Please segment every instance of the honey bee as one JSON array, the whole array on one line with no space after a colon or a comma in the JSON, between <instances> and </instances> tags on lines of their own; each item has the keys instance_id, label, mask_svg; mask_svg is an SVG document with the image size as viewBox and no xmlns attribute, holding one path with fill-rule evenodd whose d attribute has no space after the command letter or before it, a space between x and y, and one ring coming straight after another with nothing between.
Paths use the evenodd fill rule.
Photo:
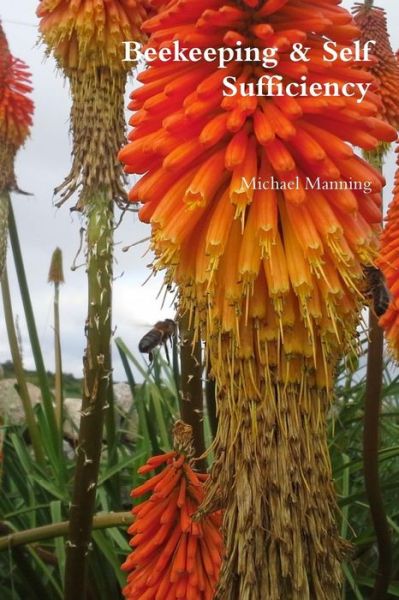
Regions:
<instances>
[{"instance_id":1,"label":"honey bee","mask_svg":"<svg viewBox=\"0 0 399 600\"><path fill-rule=\"evenodd\" d=\"M141 339L138 346L140 353L147 353L151 362L153 359L153 350L162 344L164 344L168 362L169 362L168 350L167 349L166 342L174 336L176 332L176 324L174 320L170 319L166 319L163 321L158 321L151 330L146 333Z\"/></svg>"},{"instance_id":2,"label":"honey bee","mask_svg":"<svg viewBox=\"0 0 399 600\"><path fill-rule=\"evenodd\" d=\"M385 278L381 270L373 266L367 266L363 268L367 283L366 297L368 297L372 303L374 311L377 317L380 317L384 315L388 308L391 300L391 296L386 284Z\"/></svg>"}]
</instances>

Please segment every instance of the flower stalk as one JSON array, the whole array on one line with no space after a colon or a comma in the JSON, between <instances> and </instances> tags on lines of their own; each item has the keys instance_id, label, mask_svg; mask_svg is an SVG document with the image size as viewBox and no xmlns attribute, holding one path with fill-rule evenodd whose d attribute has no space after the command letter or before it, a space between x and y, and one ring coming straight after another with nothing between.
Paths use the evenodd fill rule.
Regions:
<instances>
[{"instance_id":1,"label":"flower stalk","mask_svg":"<svg viewBox=\"0 0 399 600\"><path fill-rule=\"evenodd\" d=\"M206 471L206 459L200 457L205 453L205 445L203 421L204 419L204 393L202 381L203 372L201 342L194 340L193 330L190 327L188 315L184 315L179 322L179 330L181 342L180 352L181 362L181 396L180 407L181 417L183 421L192 427L192 434L194 451L194 455L197 459L198 468L202 471Z\"/></svg>"},{"instance_id":2,"label":"flower stalk","mask_svg":"<svg viewBox=\"0 0 399 600\"><path fill-rule=\"evenodd\" d=\"M111 364L110 344L111 338L112 261L113 256L112 247L113 215L112 206L106 199L105 193L91 198L87 210L87 265L88 287L88 315L86 325L87 346L84 357L84 377L82 407L77 454L77 460L70 515L70 524L65 573L65 600L84 600L87 589L87 558L90 548L92 518L95 508L97 483L102 443L103 426L111 374L110 368Z\"/></svg>"},{"instance_id":3,"label":"flower stalk","mask_svg":"<svg viewBox=\"0 0 399 600\"><path fill-rule=\"evenodd\" d=\"M9 204L9 193L2 191L0 194L0 281L4 269L6 265L7 250L8 236L8 226Z\"/></svg>"},{"instance_id":4,"label":"flower stalk","mask_svg":"<svg viewBox=\"0 0 399 600\"><path fill-rule=\"evenodd\" d=\"M131 67L120 60L120 51L123 40L141 38L139 28L145 14L145 5L139 0L118 1L114 0L74 3L64 0L42 0L38 7L41 34L49 53L53 54L64 75L69 79L72 99L71 120L72 146L72 167L65 180L55 191L60 197L58 207L77 192L77 202L74 209L83 213L87 223L87 240L86 263L88 286L88 313L85 327L87 342L84 358L84 374L82 408L77 453L77 460L70 518L70 526L65 573L65 600L85 600L87 585L87 564L90 545L93 513L95 508L98 473L102 446L104 418L107 412L107 431L109 446L109 462L115 459L115 437L111 373L112 276L113 260L113 204L126 205L125 177L116 155L124 139L124 92L127 74Z\"/></svg>"},{"instance_id":5,"label":"flower stalk","mask_svg":"<svg viewBox=\"0 0 399 600\"><path fill-rule=\"evenodd\" d=\"M23 545L32 544L42 541L52 539L63 536L67 536L69 529L69 520L61 522L17 532L10 533L0 538L0 552ZM133 520L131 512L117 512L113 513L99 513L93 516L93 530L130 525Z\"/></svg>"},{"instance_id":6,"label":"flower stalk","mask_svg":"<svg viewBox=\"0 0 399 600\"><path fill-rule=\"evenodd\" d=\"M382 399L384 339L383 330L380 326L377 317L370 309L369 318L369 336L366 383L364 414L363 445L363 461L366 493L370 508L371 515L377 540L378 552L378 567L373 590L370 600L384 600L387 594L392 572L393 557L392 552L392 542L390 528L385 510L381 488L379 471L380 423L380 418Z\"/></svg>"},{"instance_id":7,"label":"flower stalk","mask_svg":"<svg viewBox=\"0 0 399 600\"><path fill-rule=\"evenodd\" d=\"M369 503L371 517L376 535L378 551L378 566L372 594L369 600L384 600L387 594L392 574L393 561L391 532L385 509L380 480L380 464L379 460L380 438L380 422L382 403L382 396L384 365L384 331L378 318L371 307L369 313L367 366L364 412L363 445L363 465L366 494ZM380 146L376 153L371 153L371 159L376 167L383 172L383 162L387 149ZM381 228L382 226L383 216L381 211Z\"/></svg>"},{"instance_id":8,"label":"flower stalk","mask_svg":"<svg viewBox=\"0 0 399 600\"><path fill-rule=\"evenodd\" d=\"M57 247L52 256L48 280L54 284L54 297L53 304L54 326L54 342L55 364L55 414L58 427L61 433L63 424L63 393L62 370L62 359L61 346L60 323L59 302L60 292L60 284L64 282L62 262L62 251Z\"/></svg>"},{"instance_id":9,"label":"flower stalk","mask_svg":"<svg viewBox=\"0 0 399 600\"><path fill-rule=\"evenodd\" d=\"M376 600L386 598L392 572L392 541L381 488L379 471L380 421L382 401L384 346L383 323L387 322L394 311L392 302L379 321L373 307L369 311L369 337L367 367L364 414L363 447L363 464L366 493L370 508L371 517L376 535L378 552L378 567L371 599ZM365 0L364 5L357 3L354 8L355 21L360 28L361 40L363 44L372 39L377 41L374 51L377 60L369 66L369 71L375 75L379 84L375 92L380 99L380 112L383 118L397 129L399 125L399 112L397 100L399 89L399 66L391 45L388 30L386 14L384 9L374 6L373 1ZM377 148L364 152L365 158L382 173L384 161L391 145L387 143L380 143ZM383 271L387 266L385 252L389 233L382 232L380 255L376 263ZM376 286L381 285L384 291L387 280L381 272L381 283L375 282ZM383 213L381 204L379 226L383 228ZM378 288L370 292L378 297L381 293ZM388 272L393 272L388 264Z\"/></svg>"}]
</instances>

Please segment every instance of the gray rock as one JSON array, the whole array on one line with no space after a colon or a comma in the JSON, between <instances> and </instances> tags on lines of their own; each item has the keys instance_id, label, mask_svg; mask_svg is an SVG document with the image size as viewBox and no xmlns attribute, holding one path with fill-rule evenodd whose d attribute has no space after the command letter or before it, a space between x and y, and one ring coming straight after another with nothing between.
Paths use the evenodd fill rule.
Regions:
<instances>
[{"instance_id":1,"label":"gray rock","mask_svg":"<svg viewBox=\"0 0 399 600\"><path fill-rule=\"evenodd\" d=\"M123 426L127 439L133 441L137 438L138 430L138 416L129 385L125 383L116 383L114 386L114 396L115 410L117 417L117 427ZM64 424L63 428L65 436L72 440L77 440L81 413L81 398L65 398L64 403Z\"/></svg>"},{"instance_id":2,"label":"gray rock","mask_svg":"<svg viewBox=\"0 0 399 600\"><path fill-rule=\"evenodd\" d=\"M0 418L5 426L10 426L23 425L25 422L25 415L22 404L21 398L15 388L17 382L16 379L2 379L0 382ZM35 385L28 382L27 386L33 408L41 401L41 396L40 389Z\"/></svg>"}]
</instances>

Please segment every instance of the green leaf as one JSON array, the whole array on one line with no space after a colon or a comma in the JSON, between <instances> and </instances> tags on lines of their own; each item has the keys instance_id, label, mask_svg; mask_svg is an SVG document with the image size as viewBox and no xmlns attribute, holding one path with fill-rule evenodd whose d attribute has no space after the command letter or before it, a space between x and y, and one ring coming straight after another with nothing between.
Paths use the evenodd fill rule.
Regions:
<instances>
[{"instance_id":1,"label":"green leaf","mask_svg":"<svg viewBox=\"0 0 399 600\"><path fill-rule=\"evenodd\" d=\"M118 581L122 587L125 583L125 577L120 568L120 564L116 558L114 548L110 540L108 539L107 532L101 531L93 531L93 538L98 547L107 559L113 568Z\"/></svg>"},{"instance_id":2,"label":"green leaf","mask_svg":"<svg viewBox=\"0 0 399 600\"><path fill-rule=\"evenodd\" d=\"M57 537L54 541L56 554L58 563L58 568L60 576L62 583L64 580L64 573L66 553L65 552L65 543L63 537ZM63 521L62 514L62 506L60 501L54 501L50 503L50 508L52 520L53 523L58 523Z\"/></svg>"}]
</instances>

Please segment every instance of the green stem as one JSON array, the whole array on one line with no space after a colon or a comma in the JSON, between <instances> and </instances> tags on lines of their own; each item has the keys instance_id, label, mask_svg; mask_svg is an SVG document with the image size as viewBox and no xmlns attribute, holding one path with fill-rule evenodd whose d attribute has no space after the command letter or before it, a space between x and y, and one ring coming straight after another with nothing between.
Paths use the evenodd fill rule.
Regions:
<instances>
[{"instance_id":1,"label":"green stem","mask_svg":"<svg viewBox=\"0 0 399 600\"><path fill-rule=\"evenodd\" d=\"M8 231L8 225L9 205L10 205L9 198L9 193L2 191L0 193L0 280L6 264L7 251Z\"/></svg>"},{"instance_id":2,"label":"green stem","mask_svg":"<svg viewBox=\"0 0 399 600\"><path fill-rule=\"evenodd\" d=\"M378 569L373 592L370 600L383 600L386 596L390 582L392 566L392 550L390 530L385 511L380 484L378 452L379 448L379 422L381 406L381 400L383 364L383 348L384 342L382 329L379 327L377 317L370 310L369 325L369 340L364 417L363 448L363 456L365 487L377 540L379 560Z\"/></svg>"},{"instance_id":3,"label":"green stem","mask_svg":"<svg viewBox=\"0 0 399 600\"><path fill-rule=\"evenodd\" d=\"M67 536L69 528L69 521L64 521L22 531L10 533L0 538L0 552L12 548L24 545L40 542L44 540ZM120 512L118 513L110 513L98 514L93 517L93 522L92 526L93 530L104 529L112 527L124 527L129 525L134 521L131 512Z\"/></svg>"},{"instance_id":4,"label":"green stem","mask_svg":"<svg viewBox=\"0 0 399 600\"><path fill-rule=\"evenodd\" d=\"M9 228L10 238L21 295L34 359L46 417L48 428L55 450L60 454L61 448L60 439L58 435L54 410L52 402L52 397L49 386L36 326L23 260L12 206L10 201L9 224Z\"/></svg>"},{"instance_id":5,"label":"green stem","mask_svg":"<svg viewBox=\"0 0 399 600\"><path fill-rule=\"evenodd\" d=\"M82 409L77 452L77 460L70 516L70 523L65 572L65 600L85 600L87 584L87 563L90 546L93 514L95 509L97 484L102 444L103 425L110 380L111 354L110 350L111 332L112 247L113 215L112 208L102 193L88 203L87 214L87 264L88 286L88 315L86 323L87 346L84 358L84 376Z\"/></svg>"},{"instance_id":6,"label":"green stem","mask_svg":"<svg viewBox=\"0 0 399 600\"><path fill-rule=\"evenodd\" d=\"M193 443L196 457L201 456L205 451L205 446L203 420L204 416L202 376L203 371L202 364L201 346L199 341L194 343L192 331L189 328L188 315L181 317L180 324L181 350L181 387L182 391L181 408L181 417L183 421L191 426L193 430ZM201 459L196 463L201 470L206 470L207 466L205 459Z\"/></svg>"},{"instance_id":7,"label":"green stem","mask_svg":"<svg viewBox=\"0 0 399 600\"><path fill-rule=\"evenodd\" d=\"M31 563L31 558L25 548L20 548L16 547L12 549L12 556L17 566L19 573L21 573L27 585L29 585L29 596L30 600L51 600L51 593L46 584L36 569L34 569ZM0 536L10 531L10 527L3 523L0 523ZM8 535L0 538L0 541L8 538ZM10 547L6 545L4 549L8 549Z\"/></svg>"},{"instance_id":8,"label":"green stem","mask_svg":"<svg viewBox=\"0 0 399 600\"><path fill-rule=\"evenodd\" d=\"M45 458L38 429L24 372L14 322L7 270L5 266L1 283L5 319L11 354L19 393L22 403L26 421L36 461L41 464L45 464Z\"/></svg>"},{"instance_id":9,"label":"green stem","mask_svg":"<svg viewBox=\"0 0 399 600\"><path fill-rule=\"evenodd\" d=\"M60 326L59 303L59 292L60 284L56 281L54 284L54 333L55 355L55 396L56 408L55 410L57 423L62 436L63 416L63 391L62 368L62 358L61 347Z\"/></svg>"}]
</instances>

